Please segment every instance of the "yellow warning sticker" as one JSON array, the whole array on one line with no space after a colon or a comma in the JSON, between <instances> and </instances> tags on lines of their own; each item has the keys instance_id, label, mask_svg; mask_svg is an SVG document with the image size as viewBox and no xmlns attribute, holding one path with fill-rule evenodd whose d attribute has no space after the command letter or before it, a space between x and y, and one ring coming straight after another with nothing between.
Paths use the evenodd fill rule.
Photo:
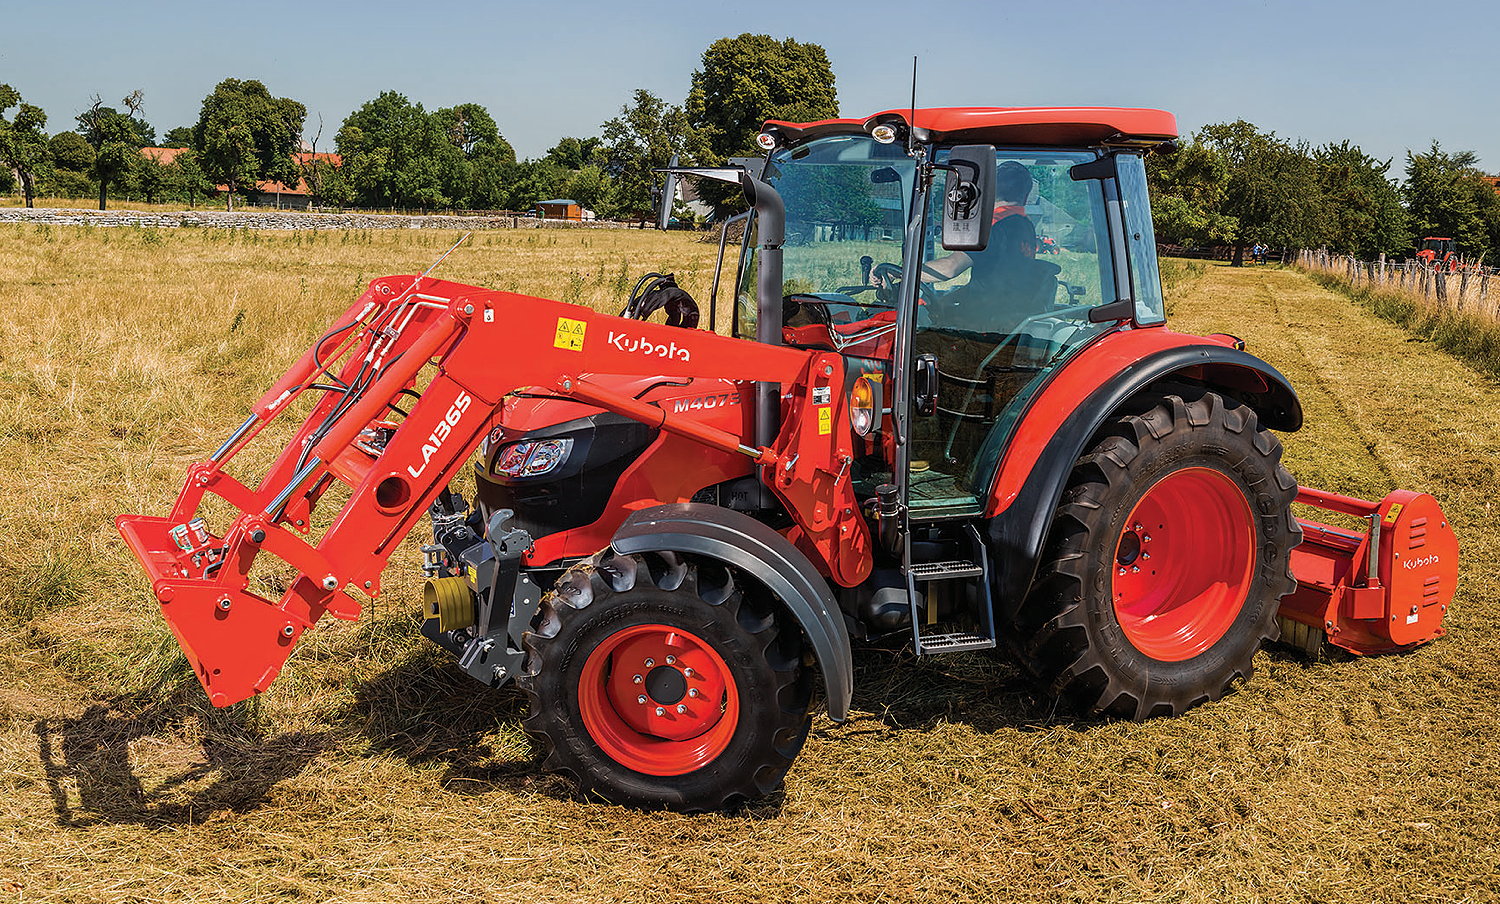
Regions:
<instances>
[{"instance_id":1,"label":"yellow warning sticker","mask_svg":"<svg viewBox=\"0 0 1500 904\"><path fill-rule=\"evenodd\" d=\"M818 431L819 435L829 435L832 431L832 412L831 407L820 407L818 410Z\"/></svg>"},{"instance_id":2,"label":"yellow warning sticker","mask_svg":"<svg viewBox=\"0 0 1500 904\"><path fill-rule=\"evenodd\" d=\"M586 326L585 321L571 319L564 317L558 317L554 341L554 346L558 348L576 351L582 351L584 346Z\"/></svg>"},{"instance_id":3,"label":"yellow warning sticker","mask_svg":"<svg viewBox=\"0 0 1500 904\"><path fill-rule=\"evenodd\" d=\"M1403 507L1403 503L1393 503L1383 520L1383 524L1388 526L1395 524Z\"/></svg>"}]
</instances>

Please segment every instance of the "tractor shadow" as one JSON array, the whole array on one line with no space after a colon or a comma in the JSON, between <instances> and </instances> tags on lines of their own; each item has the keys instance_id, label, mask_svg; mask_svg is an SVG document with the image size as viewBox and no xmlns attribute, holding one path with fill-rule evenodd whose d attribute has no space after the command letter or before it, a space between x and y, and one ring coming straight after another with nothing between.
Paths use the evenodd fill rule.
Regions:
<instances>
[{"instance_id":1,"label":"tractor shadow","mask_svg":"<svg viewBox=\"0 0 1500 904\"><path fill-rule=\"evenodd\" d=\"M1002 654L972 653L918 659L909 649L895 650L868 648L854 652L854 710L874 717L891 728L928 730L944 723L961 723L981 732L1067 727L1084 730L1100 724L1098 719L1084 719L1046 693L1017 664Z\"/></svg>"},{"instance_id":2,"label":"tractor shadow","mask_svg":"<svg viewBox=\"0 0 1500 904\"><path fill-rule=\"evenodd\" d=\"M571 793L567 783L542 771L540 751L520 728L526 709L526 696L513 685L487 690L442 657L417 654L358 686L351 706L340 715L340 720L362 734L372 754L393 755L413 766L442 766L441 785L450 793L476 796L499 790L537 792L567 799Z\"/></svg>"},{"instance_id":3,"label":"tractor shadow","mask_svg":"<svg viewBox=\"0 0 1500 904\"><path fill-rule=\"evenodd\" d=\"M165 702L136 697L120 697L91 705L77 717L44 719L33 724L41 764L60 827L85 828L100 824L133 824L159 826L198 824L222 812L245 813L265 805L275 785L304 771L312 760L330 745L329 732L293 732L267 736L257 728L253 702L219 710L189 696L198 685L178 687Z\"/></svg>"}]
</instances>

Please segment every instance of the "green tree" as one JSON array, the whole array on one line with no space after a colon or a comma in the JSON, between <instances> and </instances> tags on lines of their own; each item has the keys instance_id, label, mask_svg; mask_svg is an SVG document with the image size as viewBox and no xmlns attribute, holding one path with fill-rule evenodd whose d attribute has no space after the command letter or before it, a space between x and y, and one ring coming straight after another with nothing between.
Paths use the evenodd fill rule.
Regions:
<instances>
[{"instance_id":1,"label":"green tree","mask_svg":"<svg viewBox=\"0 0 1500 904\"><path fill-rule=\"evenodd\" d=\"M158 156L159 152L146 152L141 154L139 162L135 168L136 186L141 192L144 200L148 203L153 203L166 194L172 191L175 186L175 174L169 169L169 165L164 165Z\"/></svg>"},{"instance_id":2,"label":"green tree","mask_svg":"<svg viewBox=\"0 0 1500 904\"><path fill-rule=\"evenodd\" d=\"M576 171L593 162L602 142L598 137L581 138L564 137L552 148L547 151L544 158L566 169Z\"/></svg>"},{"instance_id":3,"label":"green tree","mask_svg":"<svg viewBox=\"0 0 1500 904\"><path fill-rule=\"evenodd\" d=\"M1174 154L1151 154L1146 160L1146 168L1151 187L1153 223L1159 240L1193 246L1230 244L1239 225L1236 219L1221 212L1229 176L1228 164L1217 150L1202 142L1186 141Z\"/></svg>"},{"instance_id":4,"label":"green tree","mask_svg":"<svg viewBox=\"0 0 1500 904\"><path fill-rule=\"evenodd\" d=\"M448 193L454 204L472 208L494 209L503 202L503 173L506 166L515 162L515 154L511 145L502 137L494 120L482 104L467 103L434 111L432 117L451 145L461 153L461 160L446 154L441 158L447 168L443 178Z\"/></svg>"},{"instance_id":5,"label":"green tree","mask_svg":"<svg viewBox=\"0 0 1500 904\"><path fill-rule=\"evenodd\" d=\"M1378 162L1347 141L1325 145L1314 152L1325 209L1323 241L1333 250L1357 255L1366 261L1382 253L1398 254L1412 248L1406 213L1398 188L1387 177L1392 161Z\"/></svg>"},{"instance_id":6,"label":"green tree","mask_svg":"<svg viewBox=\"0 0 1500 904\"><path fill-rule=\"evenodd\" d=\"M96 155L94 149L82 135L73 131L63 131L52 136L48 143L48 155L54 167L78 173L85 173L91 169Z\"/></svg>"},{"instance_id":7,"label":"green tree","mask_svg":"<svg viewBox=\"0 0 1500 904\"><path fill-rule=\"evenodd\" d=\"M47 115L40 108L24 102L18 91L6 84L0 84L0 162L15 171L19 177L26 207L34 207L35 177L38 170L48 163L48 139L44 129ZM5 112L13 107L18 109L11 120L5 119Z\"/></svg>"},{"instance_id":8,"label":"green tree","mask_svg":"<svg viewBox=\"0 0 1500 904\"><path fill-rule=\"evenodd\" d=\"M822 45L747 33L714 41L702 54L700 69L694 72L686 106L690 122L701 131L707 149L702 162L721 165L734 156L760 156L753 141L765 121L772 119L799 122L835 118L838 114L835 76ZM743 198L735 188L721 183L703 182L697 190L718 216L743 208Z\"/></svg>"},{"instance_id":9,"label":"green tree","mask_svg":"<svg viewBox=\"0 0 1500 904\"><path fill-rule=\"evenodd\" d=\"M215 184L205 173L199 161L197 153L191 149L186 149L175 158L168 168L173 190L188 203L190 207L195 207L197 199L201 196L206 199L212 197L216 189Z\"/></svg>"},{"instance_id":10,"label":"green tree","mask_svg":"<svg viewBox=\"0 0 1500 904\"><path fill-rule=\"evenodd\" d=\"M681 164L703 159L709 152L701 133L694 127L683 109L667 103L647 89L636 89L632 104L622 107L620 116L602 124L602 168L615 184L615 214L643 218L651 217L656 204L655 196L664 178L652 170L669 165L675 155Z\"/></svg>"},{"instance_id":11,"label":"green tree","mask_svg":"<svg viewBox=\"0 0 1500 904\"><path fill-rule=\"evenodd\" d=\"M702 68L694 73L686 108L692 124L703 131L708 148L719 160L744 153L754 153L754 139L765 120L814 121L838 116L835 77L823 46L813 43L802 43L790 38L779 41L770 36L746 33L734 38L724 37L712 43L702 54Z\"/></svg>"},{"instance_id":12,"label":"green tree","mask_svg":"<svg viewBox=\"0 0 1500 904\"><path fill-rule=\"evenodd\" d=\"M1305 145L1295 145L1269 132L1260 132L1253 124L1243 120L1206 126L1195 137L1222 155L1228 171L1219 212L1237 221L1231 239L1234 266L1242 264L1244 248L1257 241L1294 249L1314 245L1321 241L1323 205L1317 167Z\"/></svg>"},{"instance_id":13,"label":"green tree","mask_svg":"<svg viewBox=\"0 0 1500 904\"><path fill-rule=\"evenodd\" d=\"M1417 238L1429 236L1452 237L1461 253L1471 255L1495 247L1485 214L1494 207L1490 202L1495 193L1476 168L1477 157L1473 151L1445 152L1435 139L1428 152L1421 154L1408 153L1404 191L1413 230Z\"/></svg>"},{"instance_id":14,"label":"green tree","mask_svg":"<svg viewBox=\"0 0 1500 904\"><path fill-rule=\"evenodd\" d=\"M96 153L89 173L98 183L100 211L106 209L109 184L132 176L141 161L140 149L148 144L146 137L140 134L138 114L142 103L142 92L136 90L122 101L128 112L123 112L103 105L99 95L94 95L90 108L77 116L81 132Z\"/></svg>"},{"instance_id":15,"label":"green tree","mask_svg":"<svg viewBox=\"0 0 1500 904\"><path fill-rule=\"evenodd\" d=\"M511 210L528 210L534 207L538 201L559 197L567 186L569 175L567 170L544 158L537 160L527 160L508 165L503 172L504 196L504 206Z\"/></svg>"},{"instance_id":16,"label":"green tree","mask_svg":"<svg viewBox=\"0 0 1500 904\"><path fill-rule=\"evenodd\" d=\"M259 181L296 182L297 174L293 158L306 116L306 106L289 98L274 98L261 81L230 79L222 80L202 103L199 120L193 128L192 146L198 153L200 164L208 177L227 186L226 207L231 210L235 193L251 188Z\"/></svg>"},{"instance_id":17,"label":"green tree","mask_svg":"<svg viewBox=\"0 0 1500 904\"><path fill-rule=\"evenodd\" d=\"M429 209L450 206L455 191L462 192L465 180L464 153L449 137L438 117L427 114L420 103L414 104L398 92L386 91L353 112L343 123L334 141L343 159L343 169L356 202L367 207L393 206Z\"/></svg>"},{"instance_id":18,"label":"green tree","mask_svg":"<svg viewBox=\"0 0 1500 904\"><path fill-rule=\"evenodd\" d=\"M193 146L193 126L179 126L168 130L161 140L160 146L171 148L188 148Z\"/></svg>"}]
</instances>

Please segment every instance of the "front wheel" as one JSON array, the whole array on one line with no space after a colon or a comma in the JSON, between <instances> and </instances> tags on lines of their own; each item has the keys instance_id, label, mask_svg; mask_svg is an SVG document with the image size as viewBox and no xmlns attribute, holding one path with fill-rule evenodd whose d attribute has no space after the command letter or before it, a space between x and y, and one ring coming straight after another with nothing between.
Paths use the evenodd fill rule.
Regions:
<instances>
[{"instance_id":1,"label":"front wheel","mask_svg":"<svg viewBox=\"0 0 1500 904\"><path fill-rule=\"evenodd\" d=\"M566 573L541 608L534 629L524 637L528 662L519 683L531 700L525 727L546 748L545 768L571 775L584 793L631 806L695 811L725 809L778 790L809 729L812 677L805 663L801 635L761 586L714 562L686 560L668 552L629 557L604 553Z\"/></svg>"},{"instance_id":2,"label":"front wheel","mask_svg":"<svg viewBox=\"0 0 1500 904\"><path fill-rule=\"evenodd\" d=\"M1177 713L1222 696L1235 681L1250 678L1255 651L1278 635L1276 617L1281 597L1296 588L1288 563L1302 533L1290 509L1297 483L1280 464L1281 445L1248 407L1210 392L1161 396L1145 404L1141 413L1117 417L1075 466L1056 514L1041 572L1012 626L1023 663L1087 712L1139 719Z\"/></svg>"}]
</instances>

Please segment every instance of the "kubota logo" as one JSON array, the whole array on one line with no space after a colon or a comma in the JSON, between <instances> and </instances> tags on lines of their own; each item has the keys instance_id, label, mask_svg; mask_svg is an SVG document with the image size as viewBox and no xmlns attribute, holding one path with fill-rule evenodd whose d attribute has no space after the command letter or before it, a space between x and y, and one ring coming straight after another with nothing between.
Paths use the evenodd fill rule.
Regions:
<instances>
[{"instance_id":1,"label":"kubota logo","mask_svg":"<svg viewBox=\"0 0 1500 904\"><path fill-rule=\"evenodd\" d=\"M420 467L408 466L408 472L414 478L420 477L434 456L457 425L472 401L471 395L461 390L441 421L437 424L422 448L423 461Z\"/></svg>"},{"instance_id":2,"label":"kubota logo","mask_svg":"<svg viewBox=\"0 0 1500 904\"><path fill-rule=\"evenodd\" d=\"M1404 569L1411 570L1439 563L1440 557L1436 554L1431 554L1417 559L1410 559L1402 563Z\"/></svg>"},{"instance_id":3,"label":"kubota logo","mask_svg":"<svg viewBox=\"0 0 1500 904\"><path fill-rule=\"evenodd\" d=\"M636 337L631 337L626 334L611 331L606 342L621 351L629 353L638 352L644 355L674 359L686 362L690 362L690 353L688 349L676 346L675 341L669 344L657 344L647 339Z\"/></svg>"}]
</instances>

